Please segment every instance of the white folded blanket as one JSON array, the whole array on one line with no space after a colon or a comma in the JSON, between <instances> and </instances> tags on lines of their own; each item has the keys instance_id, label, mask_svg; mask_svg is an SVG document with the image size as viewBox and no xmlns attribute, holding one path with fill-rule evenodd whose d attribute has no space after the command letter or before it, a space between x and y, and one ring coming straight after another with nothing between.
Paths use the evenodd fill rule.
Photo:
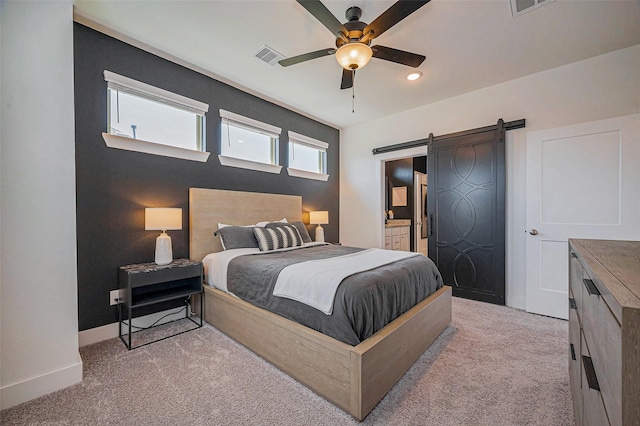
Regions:
<instances>
[{"instance_id":1,"label":"white folded blanket","mask_svg":"<svg viewBox=\"0 0 640 426\"><path fill-rule=\"evenodd\" d=\"M288 266L280 272L273 292L275 296L284 297L304 303L319 310L328 315L332 314L333 304L337 290L342 280L353 274L369 270L410 257L419 255L420 253L377 249L368 249L359 252L337 257L303 262Z\"/></svg>"},{"instance_id":2,"label":"white folded blanket","mask_svg":"<svg viewBox=\"0 0 640 426\"><path fill-rule=\"evenodd\" d=\"M325 243L311 242L305 244L301 247L294 247L283 249L262 252L257 248L245 248L225 250L220 252L211 253L204 257L203 262L205 279L205 283L229 294L227 286L227 275L229 263L237 257L245 255L265 255L276 252L297 250L309 247L321 245L329 245Z\"/></svg>"}]
</instances>

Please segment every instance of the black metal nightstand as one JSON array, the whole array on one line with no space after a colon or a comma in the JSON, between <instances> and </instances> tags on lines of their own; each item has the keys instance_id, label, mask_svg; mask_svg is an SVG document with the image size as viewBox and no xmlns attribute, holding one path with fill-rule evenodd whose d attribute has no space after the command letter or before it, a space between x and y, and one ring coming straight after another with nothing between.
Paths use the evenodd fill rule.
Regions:
<instances>
[{"instance_id":1,"label":"black metal nightstand","mask_svg":"<svg viewBox=\"0 0 640 426\"><path fill-rule=\"evenodd\" d=\"M177 333L137 346L138 347L174 336L198 328L202 327L203 297L203 267L201 262L188 259L177 259L166 265L158 265L154 263L146 263L123 266L119 268L119 287L126 290L125 300L119 304L119 337L129 350L133 349L131 344L133 309L166 301L184 298L186 307L186 318L193 322L197 327ZM188 305L191 295L200 294L200 324L191 318ZM123 305L125 305L128 313L128 332L126 341L122 331L123 320L122 315Z\"/></svg>"}]
</instances>

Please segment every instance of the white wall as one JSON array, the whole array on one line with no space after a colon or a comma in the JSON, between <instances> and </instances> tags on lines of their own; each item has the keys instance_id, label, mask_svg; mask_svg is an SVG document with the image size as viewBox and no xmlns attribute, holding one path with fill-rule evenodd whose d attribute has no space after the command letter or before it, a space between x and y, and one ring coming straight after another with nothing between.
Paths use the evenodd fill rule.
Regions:
<instances>
[{"instance_id":1,"label":"white wall","mask_svg":"<svg viewBox=\"0 0 640 426\"><path fill-rule=\"evenodd\" d=\"M0 295L1 301L1 356L0 385L1 407L5 408L78 382L82 379L82 364L78 350L75 196L75 150L74 131L72 2L68 1L43 2L3 1L0 5L1 75L1 134L0 208L1 252Z\"/></svg>"},{"instance_id":2,"label":"white wall","mask_svg":"<svg viewBox=\"0 0 640 426\"><path fill-rule=\"evenodd\" d=\"M526 118L526 128L507 132L507 268L506 305L525 309L525 243L526 135L531 131L626 115L640 112L640 45L632 47L504 83L345 129L341 135L341 185L340 240L343 244L367 247L378 247L382 246L383 219L382 186L383 175L381 160L424 154L427 149L373 156L371 150L376 147L425 138L431 133L438 135L494 124L500 117L507 121ZM429 84L427 73L418 83Z\"/></svg>"}]
</instances>

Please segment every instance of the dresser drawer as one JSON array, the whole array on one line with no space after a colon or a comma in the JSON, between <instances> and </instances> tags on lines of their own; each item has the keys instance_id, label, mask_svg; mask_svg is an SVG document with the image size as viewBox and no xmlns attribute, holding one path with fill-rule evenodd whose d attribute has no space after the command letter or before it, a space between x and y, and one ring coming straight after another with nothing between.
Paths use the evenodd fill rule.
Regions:
<instances>
[{"instance_id":1,"label":"dresser drawer","mask_svg":"<svg viewBox=\"0 0 640 426\"><path fill-rule=\"evenodd\" d=\"M593 287L588 289L592 284L585 282L583 305L583 314L582 321L584 338L587 342L593 365L597 375L603 400L612 425L622 425L622 344L621 329L619 324L605 302L602 296L593 291L605 290L597 277L592 278L585 272L585 280L591 280Z\"/></svg>"},{"instance_id":2,"label":"dresser drawer","mask_svg":"<svg viewBox=\"0 0 640 426\"><path fill-rule=\"evenodd\" d=\"M581 367L581 330L578 322L576 310L570 309L569 314L569 371L570 387L572 396L575 420L577 425L582 425L582 380Z\"/></svg>"},{"instance_id":3,"label":"dresser drawer","mask_svg":"<svg viewBox=\"0 0 640 426\"><path fill-rule=\"evenodd\" d=\"M571 249L570 254L570 265L569 272L570 276L569 278L570 288L573 295L569 297L574 298L578 316L582 323L582 312L583 290L583 269L575 253Z\"/></svg>"},{"instance_id":4,"label":"dresser drawer","mask_svg":"<svg viewBox=\"0 0 640 426\"><path fill-rule=\"evenodd\" d=\"M600 391L598 387L600 384L598 373L594 373L594 368L591 364L592 360L588 347L582 335L581 344L581 374L583 402L582 403L582 425L605 426L610 424Z\"/></svg>"}]
</instances>

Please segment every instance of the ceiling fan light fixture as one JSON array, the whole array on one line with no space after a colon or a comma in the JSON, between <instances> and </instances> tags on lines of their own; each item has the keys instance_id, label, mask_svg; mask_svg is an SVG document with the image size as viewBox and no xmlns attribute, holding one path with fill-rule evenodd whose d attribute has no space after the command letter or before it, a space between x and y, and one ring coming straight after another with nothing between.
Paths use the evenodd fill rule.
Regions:
<instances>
[{"instance_id":1,"label":"ceiling fan light fixture","mask_svg":"<svg viewBox=\"0 0 640 426\"><path fill-rule=\"evenodd\" d=\"M419 79L421 76L422 78L423 73L419 71L415 71L407 75L406 79L410 81L413 81Z\"/></svg>"},{"instance_id":2,"label":"ceiling fan light fixture","mask_svg":"<svg viewBox=\"0 0 640 426\"><path fill-rule=\"evenodd\" d=\"M344 69L351 70L361 69L369 62L373 54L372 50L368 45L358 42L353 42L342 45L336 52L335 55L337 61Z\"/></svg>"}]
</instances>

